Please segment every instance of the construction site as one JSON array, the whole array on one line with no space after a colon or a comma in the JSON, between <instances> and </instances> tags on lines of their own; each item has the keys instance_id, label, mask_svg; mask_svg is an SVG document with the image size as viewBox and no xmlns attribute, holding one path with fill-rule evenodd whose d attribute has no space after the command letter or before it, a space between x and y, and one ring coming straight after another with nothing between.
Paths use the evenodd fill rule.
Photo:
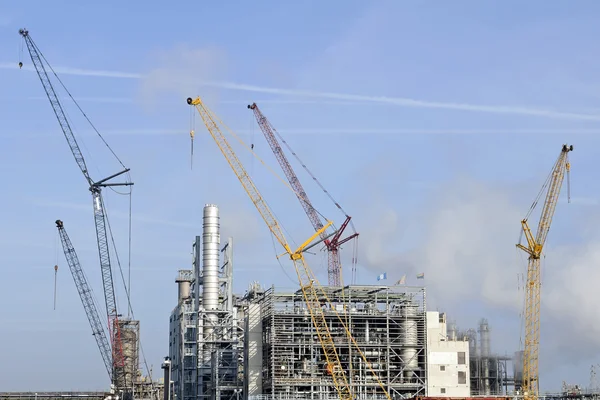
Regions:
<instances>
[{"instance_id":1,"label":"construction site","mask_svg":"<svg viewBox=\"0 0 600 400\"><path fill-rule=\"evenodd\" d=\"M136 319L127 285L125 301L116 302L117 268L121 268L112 245L112 234L102 195L103 188L132 188L130 170L116 157L123 169L107 177L93 180L55 88L56 75L25 28L19 32L78 167L88 184L80 190L90 190L102 281L104 305L96 303L74 245L67 233L66 222L55 220L62 249L100 353L96 362L103 363L111 383L105 392L57 393L0 392L0 400L49 400L71 398L114 400L341 400L458 399L599 399L600 391L565 385L561 393L540 393L539 385L540 299L541 286L540 261L564 180L570 170L569 155L574 146L558 143L555 154L547 155L549 174L534 202L542 206L537 227L528 225L533 208L520 222L525 242L516 246L528 256L523 349L494 349L492 322L482 317L476 327L458 327L451 313L428 309L426 285L407 285L404 277L394 284L344 284L341 252L359 237L348 213L334 200L343 217L336 224L318 213L287 155L292 155L322 190L333 198L254 103L248 106L299 203L296 212L303 213L314 228L297 248L291 246L280 223L238 157L229 139L235 136L200 97L183 99L181 104L200 116L205 128L190 131L192 146L195 135L209 134L225 159L217 168L230 168L241 185L238 202L250 201L294 271L298 282L295 290L284 290L271 281L243 282L245 293L235 293L234 286L237 264L244 256L236 254L235 237L221 235L221 216L218 204L204 204L201 232L190 238L191 264L175 267L166 300L173 303L172 314L159 316L168 328L168 346L161 361L162 377L153 377L140 345L144 325ZM320 284L307 256L310 250L320 249L327 252L327 283Z\"/></svg>"}]
</instances>

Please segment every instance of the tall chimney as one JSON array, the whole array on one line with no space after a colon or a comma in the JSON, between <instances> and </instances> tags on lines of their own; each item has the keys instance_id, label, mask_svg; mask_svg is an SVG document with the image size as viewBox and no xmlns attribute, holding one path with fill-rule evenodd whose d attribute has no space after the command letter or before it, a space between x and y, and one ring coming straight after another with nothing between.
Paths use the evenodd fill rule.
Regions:
<instances>
[{"instance_id":1,"label":"tall chimney","mask_svg":"<svg viewBox=\"0 0 600 400\"><path fill-rule=\"evenodd\" d=\"M218 310L219 306L219 280L218 273L219 269L220 239L219 211L217 205L208 204L204 206L203 215L202 266L203 275L202 282L203 296L202 301L207 320L204 326L204 337L210 341L213 323L217 319L218 315L210 312Z\"/></svg>"}]
</instances>

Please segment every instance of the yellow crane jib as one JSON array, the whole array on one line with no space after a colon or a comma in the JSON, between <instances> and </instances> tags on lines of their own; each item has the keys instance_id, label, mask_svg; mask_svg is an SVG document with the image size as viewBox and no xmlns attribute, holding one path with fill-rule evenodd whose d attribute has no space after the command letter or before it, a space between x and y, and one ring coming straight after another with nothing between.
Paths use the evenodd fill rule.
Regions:
<instances>
[{"instance_id":1,"label":"yellow crane jib","mask_svg":"<svg viewBox=\"0 0 600 400\"><path fill-rule=\"evenodd\" d=\"M524 319L525 317L525 339L523 355L523 372L522 389L525 400L537 400L539 392L539 357L540 323L541 275L541 257L558 201L565 173L569 174L570 168L568 153L573 151L573 146L564 144L551 172L531 207L525 218L521 221L522 231L526 239L526 245L520 244L515 245L529 255L528 262ZM535 237L529 226L528 219L547 188L544 204Z\"/></svg>"},{"instance_id":2,"label":"yellow crane jib","mask_svg":"<svg viewBox=\"0 0 600 400\"><path fill-rule=\"evenodd\" d=\"M224 125L213 112L209 110L199 97L194 99L187 97L187 104L195 107L202 119L209 133L219 148L271 232L292 260L298 279L301 291L322 349L327 373L330 375L340 400L354 400L354 394L339 356L323 309L323 305L329 305L329 311L335 315L343 328L346 335L372 374L374 379L387 399L392 400L385 386L368 361L365 355L351 333L346 323L332 305L326 293L304 258L304 252L318 243L316 237L327 238L323 233L333 224L329 220L322 228L318 230L295 251L292 251L277 220L253 182L218 125L217 121Z\"/></svg>"},{"instance_id":3,"label":"yellow crane jib","mask_svg":"<svg viewBox=\"0 0 600 400\"><path fill-rule=\"evenodd\" d=\"M302 251L313 242L323 231L317 231L296 250L292 251L277 220L260 193L223 133L216 122L218 119L204 104L198 96L196 99L187 98L187 104L195 107L200 115L207 129L232 169L271 232L292 260L296 271L302 293L314 327L323 351L327 368L331 373L333 385L338 393L340 400L354 400L354 395L340 359L322 307L321 294L317 292L318 282L313 272L307 264ZM321 229L326 229L331 225L331 221Z\"/></svg>"}]
</instances>

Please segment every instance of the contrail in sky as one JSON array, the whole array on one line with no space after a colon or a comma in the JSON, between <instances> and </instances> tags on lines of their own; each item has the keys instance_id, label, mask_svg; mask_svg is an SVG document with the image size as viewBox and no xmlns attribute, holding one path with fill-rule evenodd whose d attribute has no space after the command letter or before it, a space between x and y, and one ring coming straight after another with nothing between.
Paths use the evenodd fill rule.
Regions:
<instances>
[{"instance_id":1,"label":"contrail in sky","mask_svg":"<svg viewBox=\"0 0 600 400\"><path fill-rule=\"evenodd\" d=\"M287 96L299 96L326 99L395 105L405 107L439 109L488 113L520 115L577 120L600 121L600 115L565 112L531 108L507 106L495 106L460 103L439 102L397 97L364 95L330 92L277 88L231 82L193 82L199 85L231 90ZM142 74L118 71L92 70L67 67L57 67L53 69L59 74L96 77L140 80L146 76ZM0 69L16 69L19 67L14 63L8 63L0 63ZM32 67L24 65L23 69L33 71Z\"/></svg>"}]
</instances>

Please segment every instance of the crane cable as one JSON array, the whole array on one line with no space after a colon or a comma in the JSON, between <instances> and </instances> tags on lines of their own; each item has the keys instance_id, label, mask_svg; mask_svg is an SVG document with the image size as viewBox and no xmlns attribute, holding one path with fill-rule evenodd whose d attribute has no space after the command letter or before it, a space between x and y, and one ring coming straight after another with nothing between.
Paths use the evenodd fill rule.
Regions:
<instances>
[{"instance_id":1,"label":"crane cable","mask_svg":"<svg viewBox=\"0 0 600 400\"><path fill-rule=\"evenodd\" d=\"M256 159L278 179L291 191L296 194L296 192L285 179L284 179L272 168L253 150L254 145L250 146L247 144L213 112L207 108L206 109L212 118L219 122L240 144L253 154ZM328 220L325 216L316 209L315 210L323 219Z\"/></svg>"},{"instance_id":2,"label":"crane cable","mask_svg":"<svg viewBox=\"0 0 600 400\"><path fill-rule=\"evenodd\" d=\"M537 206L538 203L540 199L543 195L546 189L550 183L552 177L556 169L557 165L559 161L562 156L562 153L558 158L554 164L554 165L547 177L539 192L530 208L525 217L526 221L530 216L531 214Z\"/></svg>"},{"instance_id":3,"label":"crane cable","mask_svg":"<svg viewBox=\"0 0 600 400\"><path fill-rule=\"evenodd\" d=\"M314 181L329 198L338 209L347 217L348 215L338 202L335 200L331 194L304 163L297 154L291 147L287 142L275 128L268 122L273 132L277 135L280 140L301 165L305 171L309 174ZM350 224L354 232L356 232L354 225L352 220L350 220Z\"/></svg>"},{"instance_id":4,"label":"crane cable","mask_svg":"<svg viewBox=\"0 0 600 400\"><path fill-rule=\"evenodd\" d=\"M32 40L31 43L36 49L40 56L51 71L57 80L97 135L122 167L127 170L124 164L107 142L86 114L59 77L51 65L37 46ZM114 238L108 217L108 214L105 208L106 220L113 247L119 268L121 277L125 287L128 307L128 313L131 312L132 319L135 319L131 304L129 287L125 283L125 279L116 247ZM129 268L128 275L130 280L131 260L131 235L132 209L131 205L132 201L132 188L130 187L129 193L120 192L109 186L108 187L114 192L121 195L130 195L129 214L129 236L128 240L129 244ZM140 349L145 366L148 373L150 376L150 371L143 349L141 342L138 337ZM129 170L126 174L128 179L127 182L131 182L131 176ZM22 40L21 42L21 50L19 56L21 60L23 49ZM19 66L22 67L22 61L19 61Z\"/></svg>"}]
</instances>

